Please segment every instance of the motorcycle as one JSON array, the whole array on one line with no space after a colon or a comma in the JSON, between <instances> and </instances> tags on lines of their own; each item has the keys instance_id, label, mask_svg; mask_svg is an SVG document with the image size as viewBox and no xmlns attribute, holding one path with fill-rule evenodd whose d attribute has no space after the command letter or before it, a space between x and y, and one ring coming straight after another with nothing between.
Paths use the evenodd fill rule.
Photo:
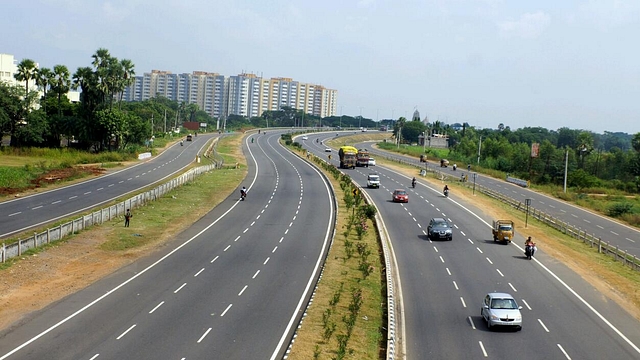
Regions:
<instances>
[{"instance_id":1,"label":"motorcycle","mask_svg":"<svg viewBox=\"0 0 640 360\"><path fill-rule=\"evenodd\" d=\"M448 188L447 190L446 188L443 192L445 197L448 198L449 192Z\"/></svg>"},{"instance_id":2,"label":"motorcycle","mask_svg":"<svg viewBox=\"0 0 640 360\"><path fill-rule=\"evenodd\" d=\"M414 188L415 188L416 185L416 181L414 179L411 184L413 189Z\"/></svg>"},{"instance_id":3,"label":"motorcycle","mask_svg":"<svg viewBox=\"0 0 640 360\"><path fill-rule=\"evenodd\" d=\"M455 170L456 172L457 166L455 163L452 168L454 172Z\"/></svg>"},{"instance_id":4,"label":"motorcycle","mask_svg":"<svg viewBox=\"0 0 640 360\"><path fill-rule=\"evenodd\" d=\"M244 201L245 200L247 195L246 191L242 190L240 191L241 193L241 201Z\"/></svg>"},{"instance_id":5,"label":"motorcycle","mask_svg":"<svg viewBox=\"0 0 640 360\"><path fill-rule=\"evenodd\" d=\"M320 142L319 141L319 139L316 139L316 143Z\"/></svg>"},{"instance_id":6,"label":"motorcycle","mask_svg":"<svg viewBox=\"0 0 640 360\"><path fill-rule=\"evenodd\" d=\"M535 251L535 245L526 245L525 248L525 255L527 259L531 260L534 255Z\"/></svg>"},{"instance_id":7,"label":"motorcycle","mask_svg":"<svg viewBox=\"0 0 640 360\"><path fill-rule=\"evenodd\" d=\"M183 141L182 142L181 140L180 145L183 146Z\"/></svg>"}]
</instances>

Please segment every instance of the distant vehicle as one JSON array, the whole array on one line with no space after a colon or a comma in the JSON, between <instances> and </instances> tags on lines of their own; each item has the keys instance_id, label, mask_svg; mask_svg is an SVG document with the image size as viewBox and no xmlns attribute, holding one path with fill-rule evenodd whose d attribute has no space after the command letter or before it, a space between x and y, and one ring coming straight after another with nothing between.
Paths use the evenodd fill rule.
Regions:
<instances>
[{"instance_id":1,"label":"distant vehicle","mask_svg":"<svg viewBox=\"0 0 640 360\"><path fill-rule=\"evenodd\" d=\"M362 128L361 132L362 131L363 132L367 132L367 128Z\"/></svg>"},{"instance_id":2,"label":"distant vehicle","mask_svg":"<svg viewBox=\"0 0 640 360\"><path fill-rule=\"evenodd\" d=\"M326 147L324 151L327 152L332 152L332 149L330 147Z\"/></svg>"},{"instance_id":3,"label":"distant vehicle","mask_svg":"<svg viewBox=\"0 0 640 360\"><path fill-rule=\"evenodd\" d=\"M483 318L487 323L487 327L490 329L495 326L506 326L513 327L519 332L522 328L522 316L520 311L523 307L518 305L515 299L509 293L488 293L483 300L481 306L481 314Z\"/></svg>"},{"instance_id":4,"label":"distant vehicle","mask_svg":"<svg viewBox=\"0 0 640 360\"><path fill-rule=\"evenodd\" d=\"M356 158L358 151L355 147L349 146L342 146L339 150L340 168L350 168L352 169L356 167L357 163L357 158Z\"/></svg>"},{"instance_id":5,"label":"distant vehicle","mask_svg":"<svg viewBox=\"0 0 640 360\"><path fill-rule=\"evenodd\" d=\"M421 156L420 154L420 162L427 162L427 159L426 155L422 154Z\"/></svg>"},{"instance_id":6,"label":"distant vehicle","mask_svg":"<svg viewBox=\"0 0 640 360\"><path fill-rule=\"evenodd\" d=\"M449 163L450 162L446 159L441 159L440 162L440 166L443 167L448 167Z\"/></svg>"},{"instance_id":7,"label":"distant vehicle","mask_svg":"<svg viewBox=\"0 0 640 360\"><path fill-rule=\"evenodd\" d=\"M190 134L189 133L186 137L186 141L192 141L192 135Z\"/></svg>"},{"instance_id":8,"label":"distant vehicle","mask_svg":"<svg viewBox=\"0 0 640 360\"><path fill-rule=\"evenodd\" d=\"M408 194L406 190L402 189L395 189L392 195L392 201L395 202L401 202L408 203Z\"/></svg>"},{"instance_id":9,"label":"distant vehicle","mask_svg":"<svg viewBox=\"0 0 640 360\"><path fill-rule=\"evenodd\" d=\"M363 167L368 167L369 165L369 157L370 157L369 153L367 149L359 149L357 150L356 159L356 166Z\"/></svg>"},{"instance_id":10,"label":"distant vehicle","mask_svg":"<svg viewBox=\"0 0 640 360\"><path fill-rule=\"evenodd\" d=\"M308 140L308 136L304 135L303 137L302 135L302 140Z\"/></svg>"},{"instance_id":11,"label":"distant vehicle","mask_svg":"<svg viewBox=\"0 0 640 360\"><path fill-rule=\"evenodd\" d=\"M432 240L437 239L443 239L448 241L452 241L452 228L448 221L443 218L432 218L429 223L427 231L428 238Z\"/></svg>"},{"instance_id":12,"label":"distant vehicle","mask_svg":"<svg viewBox=\"0 0 640 360\"><path fill-rule=\"evenodd\" d=\"M367 182L367 187L370 188L379 188L380 186L380 179L379 175L375 173L372 173L368 175Z\"/></svg>"},{"instance_id":13,"label":"distant vehicle","mask_svg":"<svg viewBox=\"0 0 640 360\"><path fill-rule=\"evenodd\" d=\"M368 166L375 166L376 164L376 162L374 158L370 157L368 161Z\"/></svg>"}]
</instances>

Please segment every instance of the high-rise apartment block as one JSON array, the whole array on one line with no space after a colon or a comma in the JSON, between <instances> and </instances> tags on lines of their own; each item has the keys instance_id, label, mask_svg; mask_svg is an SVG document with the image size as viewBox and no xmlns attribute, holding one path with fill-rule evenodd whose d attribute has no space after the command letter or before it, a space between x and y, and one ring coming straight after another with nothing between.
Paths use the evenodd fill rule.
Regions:
<instances>
[{"instance_id":1,"label":"high-rise apartment block","mask_svg":"<svg viewBox=\"0 0 640 360\"><path fill-rule=\"evenodd\" d=\"M336 115L337 103L337 90L328 89L320 85L297 82L290 78L277 78L265 79L254 74L240 74L236 76L225 77L217 73L202 72L196 71L192 73L175 74L165 71L154 70L150 73L146 73L142 76L136 76L134 84L125 90L123 99L127 101L143 101L159 95L178 102L195 103L203 110L215 118L225 118L232 114L248 117L257 117L267 110L279 111L283 105L302 110L307 114L323 117Z\"/></svg>"}]
</instances>

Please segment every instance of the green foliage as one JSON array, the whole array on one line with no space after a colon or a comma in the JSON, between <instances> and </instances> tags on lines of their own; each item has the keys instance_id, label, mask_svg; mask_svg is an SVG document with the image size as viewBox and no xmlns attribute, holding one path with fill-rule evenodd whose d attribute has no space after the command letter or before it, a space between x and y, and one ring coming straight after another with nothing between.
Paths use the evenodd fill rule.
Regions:
<instances>
[{"instance_id":1,"label":"green foliage","mask_svg":"<svg viewBox=\"0 0 640 360\"><path fill-rule=\"evenodd\" d=\"M633 212L633 204L628 202L618 202L610 206L607 212L608 215L614 217L621 217L622 215L629 214Z\"/></svg>"}]
</instances>

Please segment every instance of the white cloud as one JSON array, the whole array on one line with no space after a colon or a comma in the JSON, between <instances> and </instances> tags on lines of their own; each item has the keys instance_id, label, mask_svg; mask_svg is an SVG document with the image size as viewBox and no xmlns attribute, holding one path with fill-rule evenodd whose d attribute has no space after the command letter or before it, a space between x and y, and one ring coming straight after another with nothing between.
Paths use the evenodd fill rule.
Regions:
<instances>
[{"instance_id":1,"label":"white cloud","mask_svg":"<svg viewBox=\"0 0 640 360\"><path fill-rule=\"evenodd\" d=\"M540 11L535 13L528 13L524 14L517 20L505 21L498 23L499 33L501 37L508 38L521 37L519 38L531 39L539 37L549 25L551 20L549 15Z\"/></svg>"}]
</instances>

